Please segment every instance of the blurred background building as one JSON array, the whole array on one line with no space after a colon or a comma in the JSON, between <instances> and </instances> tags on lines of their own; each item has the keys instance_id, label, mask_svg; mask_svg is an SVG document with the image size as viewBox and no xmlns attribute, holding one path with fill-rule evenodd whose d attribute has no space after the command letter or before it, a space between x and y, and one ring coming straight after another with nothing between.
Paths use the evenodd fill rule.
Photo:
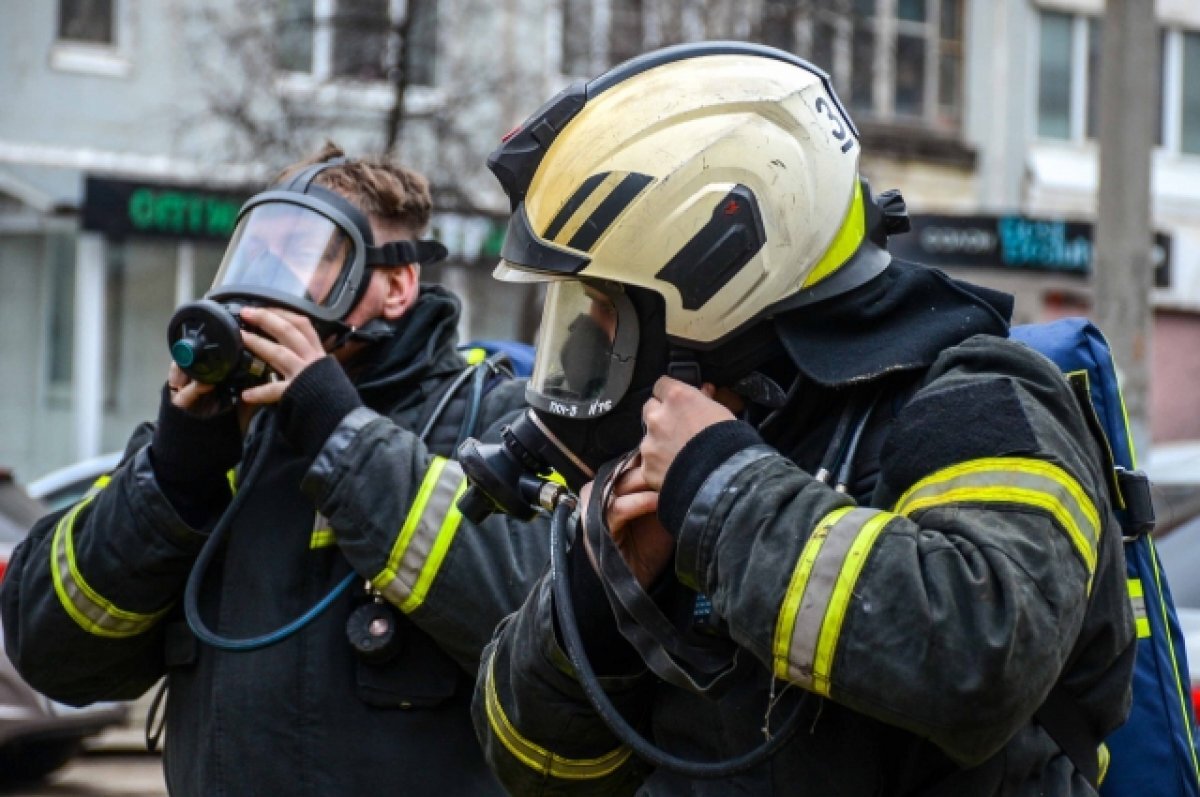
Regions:
<instances>
[{"instance_id":1,"label":"blurred background building","mask_svg":"<svg viewBox=\"0 0 1200 797\"><path fill-rule=\"evenodd\" d=\"M433 230L451 248L452 262L425 271L467 297L461 338L534 336L539 300L532 289L494 283L488 275L502 239L507 206L482 162L501 135L562 86L649 49L675 42L727 38L761 41L802 55L828 69L862 132L864 172L875 190L901 187L915 220L913 233L894 240L896 252L1016 293L1018 322L1087 313L1098 178L1096 141L1101 0L211 0L0 0L6 7L0 34L0 380L0 460L25 480L82 457L118 448L137 421L153 417L166 366L165 328L174 306L204 292L216 270L239 203L282 166L332 138L354 155L388 150L432 177L438 209ZM1200 78L1200 5L1190 0L1159 0L1161 84L1158 145L1154 153L1155 335L1151 421L1155 443L1200 438Z\"/></svg>"}]
</instances>

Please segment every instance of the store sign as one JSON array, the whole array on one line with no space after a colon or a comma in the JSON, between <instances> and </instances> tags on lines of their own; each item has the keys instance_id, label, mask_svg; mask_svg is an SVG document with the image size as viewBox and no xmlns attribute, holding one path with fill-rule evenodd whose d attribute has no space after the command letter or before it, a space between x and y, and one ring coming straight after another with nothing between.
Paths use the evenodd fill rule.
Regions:
<instances>
[{"instance_id":1,"label":"store sign","mask_svg":"<svg viewBox=\"0 0 1200 797\"><path fill-rule=\"evenodd\" d=\"M206 240L224 242L232 235L239 209L251 192L217 191L200 187L167 185L92 177L86 179L81 225L83 229L103 233L111 237L144 236L177 239Z\"/></svg>"},{"instance_id":2,"label":"store sign","mask_svg":"<svg viewBox=\"0 0 1200 797\"><path fill-rule=\"evenodd\" d=\"M911 232L890 238L888 248L897 257L939 267L970 267L1048 272L1085 277L1091 273L1094 251L1094 224L1031 218L1019 215L999 216L967 216L913 215ZM1171 241L1168 235L1155 233L1153 247L1154 284L1158 287L1169 286Z\"/></svg>"}]
</instances>

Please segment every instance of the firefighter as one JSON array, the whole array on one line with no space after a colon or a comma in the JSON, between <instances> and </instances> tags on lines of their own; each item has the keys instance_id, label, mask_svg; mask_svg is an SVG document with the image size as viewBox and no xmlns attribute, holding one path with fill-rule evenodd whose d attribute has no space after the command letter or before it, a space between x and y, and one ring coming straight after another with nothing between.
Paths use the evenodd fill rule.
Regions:
<instances>
[{"instance_id":1,"label":"firefighter","mask_svg":"<svg viewBox=\"0 0 1200 797\"><path fill-rule=\"evenodd\" d=\"M496 277L548 283L544 319L529 397L543 424L597 474L580 492L580 530L564 561L567 589L547 575L483 653L473 712L489 761L512 794L681 795L1095 795L1105 756L1101 741L1128 712L1134 633L1125 588L1120 532L1110 507L1101 453L1065 380L1049 360L1007 339L1012 297L889 256L885 238L906 228L899 195L874 196L858 173L859 137L823 72L789 54L746 43L703 43L648 53L548 102L489 161L515 206ZM765 737L781 747L763 761L722 766L761 746ZM1079 734L1062 734L1049 704L1067 705ZM572 652L570 630L578 632L584 656Z\"/></svg>"},{"instance_id":2,"label":"firefighter","mask_svg":"<svg viewBox=\"0 0 1200 797\"><path fill-rule=\"evenodd\" d=\"M432 202L424 176L387 160L350 160L331 144L313 158L287 169L275 186L246 203L206 304L209 326L239 316L247 361L266 365L271 378L205 383L187 376L209 354L196 322L174 342L172 365L156 424L134 432L122 464L79 504L39 521L12 559L2 593L7 652L30 684L69 705L136 698L166 676L166 781L172 795L502 794L475 741L468 710L478 658L498 619L518 606L545 563L545 537L499 515L477 528L462 520L454 503L465 482L453 454L457 440L523 406L522 386L490 361L472 370L455 348L460 301L440 286L419 284L421 269L446 255L442 245L417 237L428 225ZM220 534L210 559L205 545Z\"/></svg>"}]
</instances>

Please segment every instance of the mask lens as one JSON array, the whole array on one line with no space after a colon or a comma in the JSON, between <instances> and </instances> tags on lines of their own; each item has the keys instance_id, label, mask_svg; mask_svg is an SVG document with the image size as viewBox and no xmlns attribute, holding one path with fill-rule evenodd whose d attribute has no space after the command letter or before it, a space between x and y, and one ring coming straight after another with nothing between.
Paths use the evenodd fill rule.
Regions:
<instances>
[{"instance_id":1,"label":"mask lens","mask_svg":"<svg viewBox=\"0 0 1200 797\"><path fill-rule=\"evenodd\" d=\"M320 308L332 306L341 294L355 256L354 245L350 237L328 218L305 207L279 202L269 202L252 208L239 222L213 284L213 289L232 286L268 289Z\"/></svg>"},{"instance_id":2,"label":"mask lens","mask_svg":"<svg viewBox=\"0 0 1200 797\"><path fill-rule=\"evenodd\" d=\"M613 299L601 288L578 281L551 282L548 286L542 328L529 388L551 401L572 404L595 401L606 394L613 360L621 354L614 351L618 339L619 315Z\"/></svg>"}]
</instances>

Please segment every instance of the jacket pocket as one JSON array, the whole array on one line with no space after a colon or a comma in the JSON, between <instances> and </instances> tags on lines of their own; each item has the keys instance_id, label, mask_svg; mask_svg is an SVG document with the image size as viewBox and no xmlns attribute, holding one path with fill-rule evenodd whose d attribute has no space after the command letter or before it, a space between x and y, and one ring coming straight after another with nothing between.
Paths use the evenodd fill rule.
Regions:
<instances>
[{"instance_id":1,"label":"jacket pocket","mask_svg":"<svg viewBox=\"0 0 1200 797\"><path fill-rule=\"evenodd\" d=\"M356 663L356 690L359 698L369 705L382 708L419 709L435 707L451 699L458 691L461 674L458 665L435 644L433 640L402 617L397 630L404 635L401 646L394 658L382 663L373 663L360 658Z\"/></svg>"}]
</instances>

